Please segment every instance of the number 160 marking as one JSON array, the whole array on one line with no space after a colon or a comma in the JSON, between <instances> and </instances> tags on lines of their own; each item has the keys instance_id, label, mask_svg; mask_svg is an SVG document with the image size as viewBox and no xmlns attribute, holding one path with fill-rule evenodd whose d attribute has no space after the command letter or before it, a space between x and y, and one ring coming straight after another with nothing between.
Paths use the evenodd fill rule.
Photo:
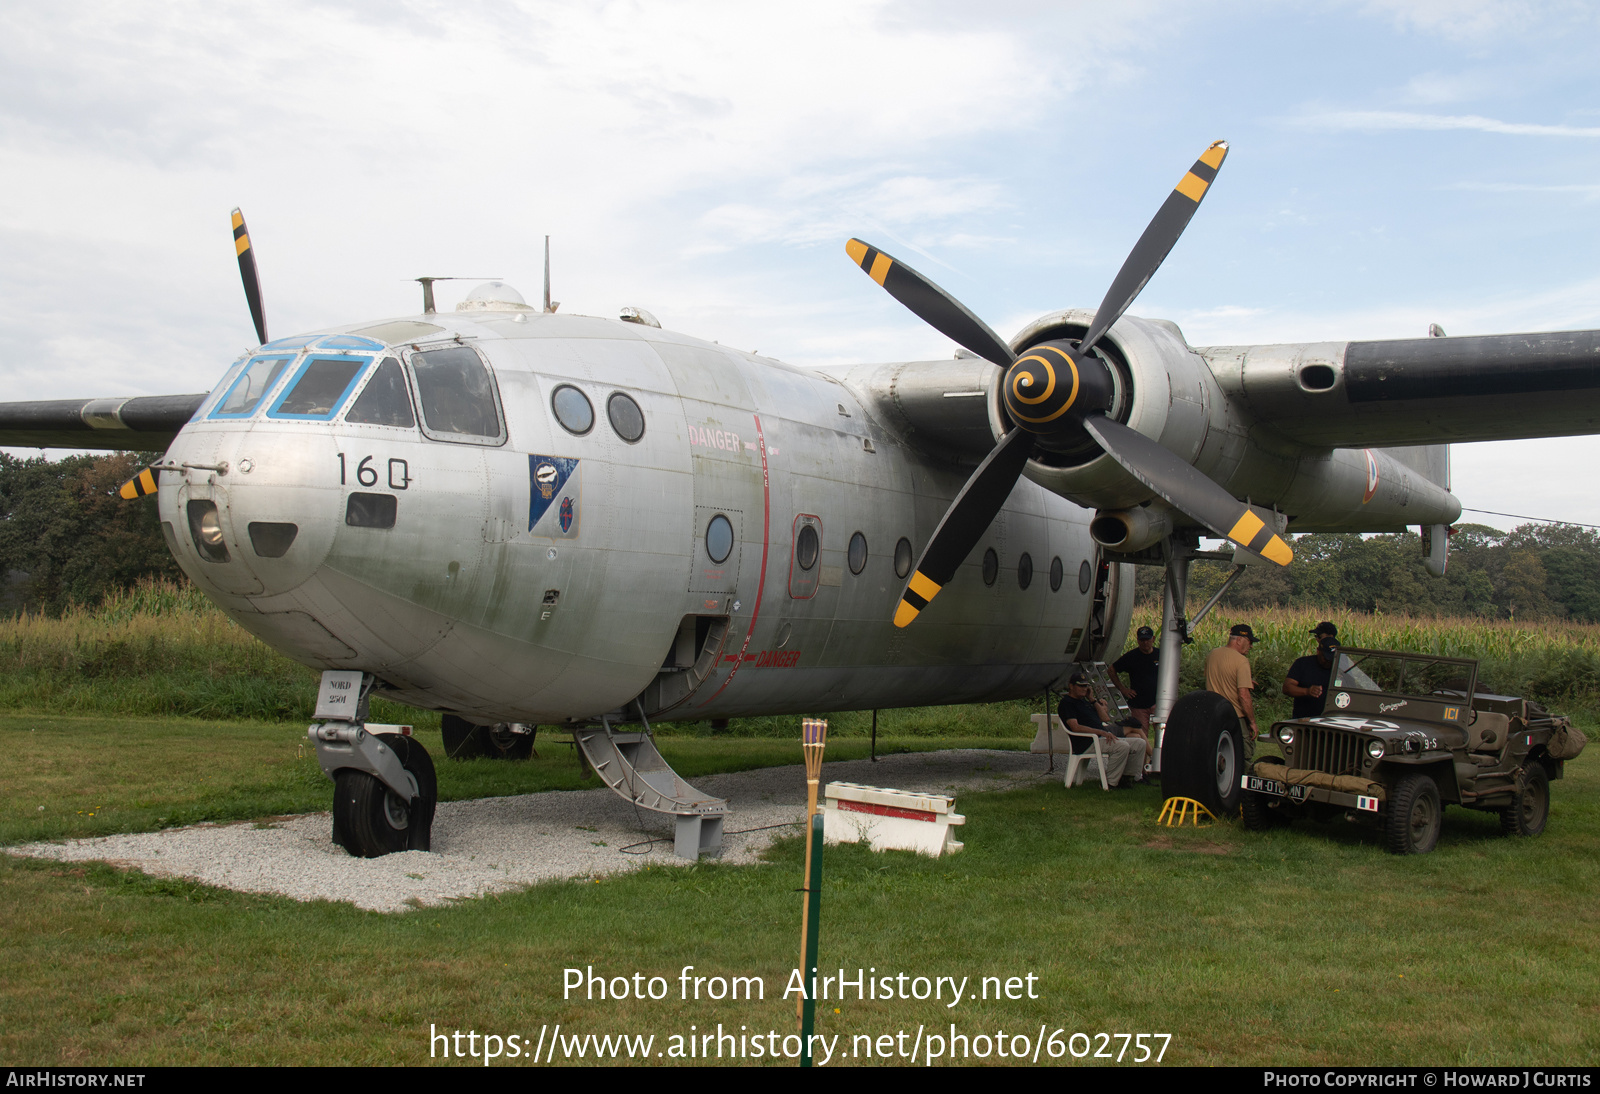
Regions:
<instances>
[{"instance_id":1,"label":"number 160 marking","mask_svg":"<svg viewBox=\"0 0 1600 1094\"><path fill-rule=\"evenodd\" d=\"M389 458L387 462L388 482L389 489L406 490L413 479L409 474L408 460L400 458ZM377 457L369 455L361 459L355 469L355 479L358 484L365 487L375 486L379 479L379 471L371 465ZM346 455L341 452L337 454L340 467L339 478L340 485L348 485Z\"/></svg>"}]
</instances>

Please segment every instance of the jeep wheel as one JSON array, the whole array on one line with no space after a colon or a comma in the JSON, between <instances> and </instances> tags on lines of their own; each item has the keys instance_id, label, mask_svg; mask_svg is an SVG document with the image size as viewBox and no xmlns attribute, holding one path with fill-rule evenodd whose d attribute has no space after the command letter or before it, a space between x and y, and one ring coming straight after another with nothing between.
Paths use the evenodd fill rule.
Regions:
<instances>
[{"instance_id":1,"label":"jeep wheel","mask_svg":"<svg viewBox=\"0 0 1600 1094\"><path fill-rule=\"evenodd\" d=\"M1442 804L1437 786L1432 778L1424 774L1416 773L1404 776L1397 784L1388 801L1388 811L1385 824L1385 837L1388 851L1395 854L1417 854L1431 852L1436 846L1442 826Z\"/></svg>"},{"instance_id":2,"label":"jeep wheel","mask_svg":"<svg viewBox=\"0 0 1600 1094\"><path fill-rule=\"evenodd\" d=\"M1290 818L1281 805L1275 805L1265 795L1250 791L1245 791L1242 796L1242 814L1245 827L1252 831L1264 831L1286 825Z\"/></svg>"},{"instance_id":3,"label":"jeep wheel","mask_svg":"<svg viewBox=\"0 0 1600 1094\"><path fill-rule=\"evenodd\" d=\"M1508 835L1533 836L1541 834L1547 823L1550 797L1549 780L1544 766L1535 760L1527 766L1524 773L1524 789L1514 797L1512 806L1500 812L1502 832Z\"/></svg>"},{"instance_id":4,"label":"jeep wheel","mask_svg":"<svg viewBox=\"0 0 1600 1094\"><path fill-rule=\"evenodd\" d=\"M1197 691L1183 697L1175 704L1168 719L1163 742L1162 785L1165 798L1188 797L1200 802L1220 818L1228 818L1238 812L1243 792L1239 783L1246 767L1239 719L1228 700L1210 691Z\"/></svg>"}]
</instances>

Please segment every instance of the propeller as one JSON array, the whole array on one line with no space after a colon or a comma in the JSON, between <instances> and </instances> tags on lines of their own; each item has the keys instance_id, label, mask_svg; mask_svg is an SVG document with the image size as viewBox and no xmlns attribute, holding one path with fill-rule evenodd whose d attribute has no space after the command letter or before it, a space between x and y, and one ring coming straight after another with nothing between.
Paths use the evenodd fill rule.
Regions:
<instances>
[{"instance_id":1,"label":"propeller","mask_svg":"<svg viewBox=\"0 0 1600 1094\"><path fill-rule=\"evenodd\" d=\"M240 209L236 208L232 210L232 225L241 276L251 315L260 344L265 345L268 340L260 285L255 260L246 225Z\"/></svg>"},{"instance_id":2,"label":"propeller","mask_svg":"<svg viewBox=\"0 0 1600 1094\"><path fill-rule=\"evenodd\" d=\"M1285 566L1292 560L1292 550L1255 513L1194 467L1154 441L1108 416L1114 388L1108 366L1091 352L1102 337L1129 308L1185 230L1228 152L1226 141L1212 143L1175 187L1131 250L1081 340L1057 339L1030 346L1020 358L976 315L925 276L858 238L847 241L846 252L869 276L916 315L961 346L1006 370L1001 389L1006 412L1017 427L1006 433L965 484L936 529L907 584L894 616L896 627L908 626L952 577L994 519L1036 449L1061 452L1091 446L1101 449L1143 485L1217 534Z\"/></svg>"}]
</instances>

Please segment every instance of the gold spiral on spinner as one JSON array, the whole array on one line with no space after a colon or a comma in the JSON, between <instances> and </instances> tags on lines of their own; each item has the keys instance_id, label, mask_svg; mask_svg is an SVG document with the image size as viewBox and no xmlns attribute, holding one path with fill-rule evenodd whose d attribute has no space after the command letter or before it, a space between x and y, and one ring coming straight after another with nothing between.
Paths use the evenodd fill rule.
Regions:
<instances>
[{"instance_id":1,"label":"gold spiral on spinner","mask_svg":"<svg viewBox=\"0 0 1600 1094\"><path fill-rule=\"evenodd\" d=\"M1004 391L1007 409L1013 418L1025 425L1038 425L1053 421L1066 412L1074 403L1079 391L1080 379L1076 363L1069 354L1054 346L1045 345L1037 347L1015 362L1007 374ZM1043 389L1037 394L1032 393L1042 384Z\"/></svg>"}]
</instances>

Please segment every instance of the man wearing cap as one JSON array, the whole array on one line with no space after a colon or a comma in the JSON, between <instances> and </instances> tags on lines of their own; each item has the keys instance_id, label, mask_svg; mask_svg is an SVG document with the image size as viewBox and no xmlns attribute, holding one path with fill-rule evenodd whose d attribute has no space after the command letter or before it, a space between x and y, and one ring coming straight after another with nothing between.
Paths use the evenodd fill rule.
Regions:
<instances>
[{"instance_id":1,"label":"man wearing cap","mask_svg":"<svg viewBox=\"0 0 1600 1094\"><path fill-rule=\"evenodd\" d=\"M1257 734L1252 691L1254 684L1248 657L1248 653L1254 643L1253 629L1247 624L1240 623L1231 628L1227 645L1212 650L1205 663L1206 689L1222 696L1230 702L1239 718L1248 750L1252 750Z\"/></svg>"},{"instance_id":2,"label":"man wearing cap","mask_svg":"<svg viewBox=\"0 0 1600 1094\"><path fill-rule=\"evenodd\" d=\"M1146 742L1143 738L1122 735L1122 727L1111 726L1105 702L1092 697L1089 678L1079 671L1071 676L1066 695L1060 700L1059 715L1063 723L1071 732L1091 734L1101 737L1101 748L1106 766L1105 774L1108 785L1126 787L1140 781L1144 769ZM1075 754L1087 750L1089 743L1074 738L1072 745Z\"/></svg>"},{"instance_id":3,"label":"man wearing cap","mask_svg":"<svg viewBox=\"0 0 1600 1094\"><path fill-rule=\"evenodd\" d=\"M1141 626L1136 633L1137 646L1125 653L1110 666L1110 679L1128 701L1132 715L1139 720L1142 729L1148 731L1156 697L1159 662L1159 653L1154 644L1154 631L1149 626ZM1129 684L1123 685L1118 673L1126 673Z\"/></svg>"},{"instance_id":4,"label":"man wearing cap","mask_svg":"<svg viewBox=\"0 0 1600 1094\"><path fill-rule=\"evenodd\" d=\"M1335 635L1323 633L1318 628L1318 650L1315 655L1302 657L1293 662L1282 690L1284 694L1294 699L1292 717L1298 719L1315 717L1323 713L1326 701L1326 693L1334 661L1338 654L1339 644ZM1330 629L1332 624L1322 624Z\"/></svg>"},{"instance_id":5,"label":"man wearing cap","mask_svg":"<svg viewBox=\"0 0 1600 1094\"><path fill-rule=\"evenodd\" d=\"M1310 632L1319 644L1324 637L1331 637L1337 639L1338 635L1337 627L1330 621L1322 621Z\"/></svg>"}]
</instances>

